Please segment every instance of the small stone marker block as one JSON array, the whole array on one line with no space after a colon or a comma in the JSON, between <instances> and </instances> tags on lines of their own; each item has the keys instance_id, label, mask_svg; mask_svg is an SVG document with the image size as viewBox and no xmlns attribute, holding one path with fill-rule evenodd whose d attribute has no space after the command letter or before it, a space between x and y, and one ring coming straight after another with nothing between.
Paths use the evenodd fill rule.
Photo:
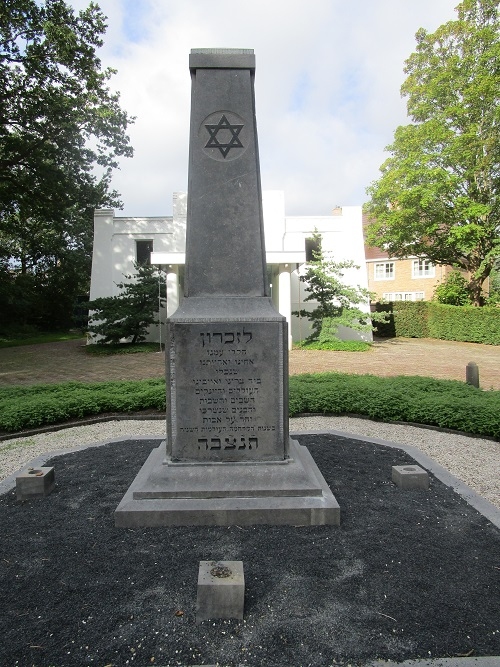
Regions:
<instances>
[{"instance_id":1,"label":"small stone marker block","mask_svg":"<svg viewBox=\"0 0 500 667\"><path fill-rule=\"evenodd\" d=\"M210 619L243 619L244 603L244 591L245 587L243 567L243 561L201 561L199 568L196 613L196 623Z\"/></svg>"},{"instance_id":2,"label":"small stone marker block","mask_svg":"<svg viewBox=\"0 0 500 667\"><path fill-rule=\"evenodd\" d=\"M55 475L53 467L43 467L39 468L29 468L16 477L16 496L17 500L26 500L32 498L47 496L51 493L55 486Z\"/></svg>"},{"instance_id":3,"label":"small stone marker block","mask_svg":"<svg viewBox=\"0 0 500 667\"><path fill-rule=\"evenodd\" d=\"M466 383L467 383L479 389L479 370L478 365L472 361L467 364L466 369Z\"/></svg>"},{"instance_id":4,"label":"small stone marker block","mask_svg":"<svg viewBox=\"0 0 500 667\"><path fill-rule=\"evenodd\" d=\"M392 480L400 489L423 489L425 490L429 488L429 476L427 471L416 465L406 465L402 466L392 466Z\"/></svg>"}]
</instances>

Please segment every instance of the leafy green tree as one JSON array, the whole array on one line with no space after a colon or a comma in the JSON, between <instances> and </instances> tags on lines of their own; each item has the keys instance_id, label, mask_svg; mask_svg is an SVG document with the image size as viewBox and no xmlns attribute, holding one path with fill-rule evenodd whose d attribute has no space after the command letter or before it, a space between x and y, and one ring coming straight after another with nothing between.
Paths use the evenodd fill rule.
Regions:
<instances>
[{"instance_id":1,"label":"leafy green tree","mask_svg":"<svg viewBox=\"0 0 500 667\"><path fill-rule=\"evenodd\" d=\"M417 48L406 62L405 72L408 76L401 90L407 101L407 110L412 123L396 128L393 142L387 149L391 154L381 167L381 177L366 190L371 199L365 208L374 221L368 228L368 243L386 249L392 257L425 256L436 264L454 266L470 273L468 289L473 304L483 305L482 284L489 275L500 252L500 25L498 0L463 0L457 7L458 19L444 24L431 34L420 28L416 35Z\"/></svg>"},{"instance_id":2,"label":"leafy green tree","mask_svg":"<svg viewBox=\"0 0 500 667\"><path fill-rule=\"evenodd\" d=\"M131 282L118 283L117 287L122 291L116 296L99 298L87 303L90 311L88 329L91 336L96 338L96 342L100 344L112 343L117 344L125 340L134 344L145 339L151 325L158 322L158 315L160 308L165 302L165 287L163 283L163 296L161 292L162 283L156 267L145 265L135 264L136 275L126 275L125 278Z\"/></svg>"},{"instance_id":3,"label":"leafy green tree","mask_svg":"<svg viewBox=\"0 0 500 667\"><path fill-rule=\"evenodd\" d=\"M445 280L436 287L434 291L434 298L440 303L450 305L461 306L471 304L468 288L468 284L463 274L456 270L454 270L447 276Z\"/></svg>"},{"instance_id":4,"label":"leafy green tree","mask_svg":"<svg viewBox=\"0 0 500 667\"><path fill-rule=\"evenodd\" d=\"M0 256L14 276L31 274L34 278L40 295L48 294L44 305L59 304L56 320L67 318L68 304L77 293L88 289L92 238L92 210L97 207L121 205L117 193L110 190L110 178L119 157L130 157L132 152L126 130L132 120L120 107L118 94L111 91L107 83L114 72L103 68L97 55L106 27L104 15L94 2L78 14L63 0L3 0L0 9ZM58 293L69 298L53 302L53 296ZM54 321L50 315L44 319Z\"/></svg>"},{"instance_id":5,"label":"leafy green tree","mask_svg":"<svg viewBox=\"0 0 500 667\"><path fill-rule=\"evenodd\" d=\"M299 279L307 285L308 294L304 301L318 304L311 310L304 309L293 311L294 315L307 318L311 322L312 331L307 341L318 341L325 343L331 340L338 340L337 332L341 325L359 331L372 331L372 319L385 320L386 316L382 313L376 313L372 315L360 309L360 304L368 304L371 294L368 290L360 287L347 285L343 282L344 270L352 268L360 268L351 261L336 262L326 255L321 246L322 236L316 231L313 235L313 245L320 249L312 251L313 259L307 263L305 272Z\"/></svg>"}]
</instances>

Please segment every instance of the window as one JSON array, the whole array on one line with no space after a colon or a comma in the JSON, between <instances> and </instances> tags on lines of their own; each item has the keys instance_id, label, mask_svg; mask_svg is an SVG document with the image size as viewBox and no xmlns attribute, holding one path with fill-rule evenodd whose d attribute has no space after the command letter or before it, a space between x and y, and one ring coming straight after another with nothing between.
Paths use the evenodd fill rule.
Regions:
<instances>
[{"instance_id":1,"label":"window","mask_svg":"<svg viewBox=\"0 0 500 667\"><path fill-rule=\"evenodd\" d=\"M306 262L310 262L315 261L316 257L315 258L315 253L321 253L321 238L316 239L312 238L305 238L305 244Z\"/></svg>"},{"instance_id":2,"label":"window","mask_svg":"<svg viewBox=\"0 0 500 667\"><path fill-rule=\"evenodd\" d=\"M418 278L435 277L435 267L430 260L426 259L419 259L413 260L412 267L412 278Z\"/></svg>"},{"instance_id":3,"label":"window","mask_svg":"<svg viewBox=\"0 0 500 667\"><path fill-rule=\"evenodd\" d=\"M395 275L395 266L394 262L386 262L382 263L375 263L374 276L375 280L390 280L394 279Z\"/></svg>"},{"instance_id":4,"label":"window","mask_svg":"<svg viewBox=\"0 0 500 667\"><path fill-rule=\"evenodd\" d=\"M420 301L424 300L425 296L425 292L395 292L393 293L383 293L382 297L385 302L393 301Z\"/></svg>"},{"instance_id":5,"label":"window","mask_svg":"<svg viewBox=\"0 0 500 667\"><path fill-rule=\"evenodd\" d=\"M137 264L142 265L151 265L151 254L153 251L153 240L136 240L136 260Z\"/></svg>"}]
</instances>

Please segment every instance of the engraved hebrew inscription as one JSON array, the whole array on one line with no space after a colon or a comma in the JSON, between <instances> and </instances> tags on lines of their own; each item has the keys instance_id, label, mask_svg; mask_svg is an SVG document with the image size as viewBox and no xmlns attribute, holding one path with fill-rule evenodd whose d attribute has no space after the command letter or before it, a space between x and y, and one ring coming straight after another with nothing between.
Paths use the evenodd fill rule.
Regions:
<instances>
[{"instance_id":1,"label":"engraved hebrew inscription","mask_svg":"<svg viewBox=\"0 0 500 667\"><path fill-rule=\"evenodd\" d=\"M172 372L176 375L170 378L175 403L176 429L172 444L172 456L178 460L207 460L224 461L257 460L281 460L284 455L283 432L283 399L279 381L281 372L282 336L279 323L258 322L245 324L181 323L175 325Z\"/></svg>"}]
</instances>

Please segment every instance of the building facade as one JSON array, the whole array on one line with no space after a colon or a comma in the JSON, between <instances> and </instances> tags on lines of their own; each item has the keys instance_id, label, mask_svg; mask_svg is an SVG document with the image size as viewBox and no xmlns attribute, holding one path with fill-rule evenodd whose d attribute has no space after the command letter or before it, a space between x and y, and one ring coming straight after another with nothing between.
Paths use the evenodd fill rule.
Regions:
<instances>
[{"instance_id":1,"label":"building facade","mask_svg":"<svg viewBox=\"0 0 500 667\"><path fill-rule=\"evenodd\" d=\"M284 192L278 191L263 191L263 207L267 268L272 300L279 312L286 317L289 324L289 345L293 341L304 340L310 333L309 320L292 315L295 310L314 308L314 302L303 303L307 294L306 285L299 279L307 258L306 247L315 230L322 235L322 249L337 261L352 260L359 267L344 271L345 283L368 288L368 281L364 252L362 210L360 206L336 208L331 216L285 216ZM183 282L185 259L185 244L187 197L186 193L173 193L173 216L140 218L116 217L112 209L96 210L94 220L94 241L90 299L118 295L117 283L123 282L123 276L134 273L134 262L149 261L160 269L160 278L166 285L166 307L160 313L159 324L150 330L150 341L165 341L165 318L175 311L183 297ZM372 335L343 328L339 333L341 338L370 340ZM365 308L369 313L369 304Z\"/></svg>"},{"instance_id":2,"label":"building facade","mask_svg":"<svg viewBox=\"0 0 500 667\"><path fill-rule=\"evenodd\" d=\"M445 281L447 276L453 271L453 267L433 264L428 258L409 256L403 259L391 258L387 252L380 248L365 245L366 266L369 289L373 295L373 302L416 301L429 301L433 299L435 287ZM367 227L370 222L368 216L363 215L363 229Z\"/></svg>"},{"instance_id":3,"label":"building facade","mask_svg":"<svg viewBox=\"0 0 500 667\"><path fill-rule=\"evenodd\" d=\"M366 263L370 291L375 295L373 300L386 302L393 301L427 301L432 300L435 288L444 281L447 275L452 271L452 267L435 265L429 260L424 258L411 257L403 259L392 259L387 256L380 257L367 258Z\"/></svg>"}]
</instances>

